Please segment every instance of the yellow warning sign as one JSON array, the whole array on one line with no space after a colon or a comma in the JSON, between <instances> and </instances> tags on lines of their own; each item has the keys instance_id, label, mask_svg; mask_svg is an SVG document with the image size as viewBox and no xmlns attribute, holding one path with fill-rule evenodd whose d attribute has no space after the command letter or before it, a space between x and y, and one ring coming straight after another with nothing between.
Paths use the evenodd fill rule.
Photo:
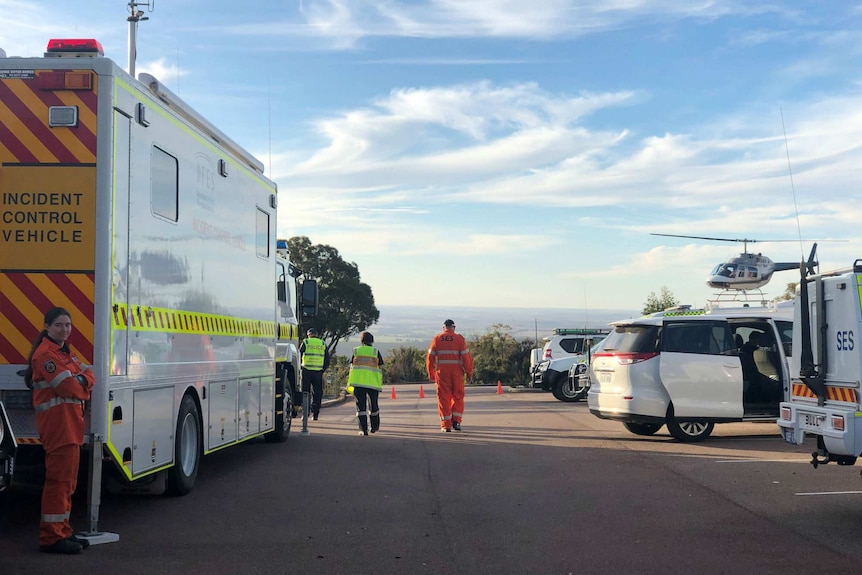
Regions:
<instances>
[{"instance_id":1,"label":"yellow warning sign","mask_svg":"<svg viewBox=\"0 0 862 575\"><path fill-rule=\"evenodd\" d=\"M58 271L94 269L95 236L95 190L96 171L94 166L60 166L42 165L3 166L0 170L0 270L31 270Z\"/></svg>"}]
</instances>

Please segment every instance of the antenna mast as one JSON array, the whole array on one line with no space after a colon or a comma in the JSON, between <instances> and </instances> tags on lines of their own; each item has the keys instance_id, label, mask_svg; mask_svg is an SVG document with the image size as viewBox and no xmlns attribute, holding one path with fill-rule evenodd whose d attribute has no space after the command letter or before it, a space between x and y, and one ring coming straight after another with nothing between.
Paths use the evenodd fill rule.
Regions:
<instances>
[{"instance_id":1,"label":"antenna mast","mask_svg":"<svg viewBox=\"0 0 862 575\"><path fill-rule=\"evenodd\" d=\"M128 72L134 79L135 75L136 49L136 37L137 25L139 21L145 21L149 19L142 10L137 9L140 6L146 6L151 13L154 9L154 4L155 0L149 0L146 2L136 2L133 0L128 3L130 15L127 19L129 23L128 46Z\"/></svg>"}]
</instances>

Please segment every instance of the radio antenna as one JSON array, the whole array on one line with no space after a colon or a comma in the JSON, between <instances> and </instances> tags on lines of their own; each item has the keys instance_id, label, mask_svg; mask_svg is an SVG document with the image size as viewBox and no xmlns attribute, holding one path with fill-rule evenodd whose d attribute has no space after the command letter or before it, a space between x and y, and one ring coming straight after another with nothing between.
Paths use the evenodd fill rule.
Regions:
<instances>
[{"instance_id":1,"label":"radio antenna","mask_svg":"<svg viewBox=\"0 0 862 575\"><path fill-rule=\"evenodd\" d=\"M785 146L789 174L794 204L797 227L800 249L801 261L805 261L804 249L803 249L801 229L799 217L799 213L795 189L789 152L789 148L788 143L783 115L783 111L780 107L780 113Z\"/></svg>"},{"instance_id":2,"label":"radio antenna","mask_svg":"<svg viewBox=\"0 0 862 575\"><path fill-rule=\"evenodd\" d=\"M128 72L134 79L135 75L136 49L136 35L138 22L150 19L144 15L144 11L137 9L141 6L146 6L149 12L154 11L154 4L155 0L147 0L147 2L136 2L133 0L128 3L130 15L127 19L129 23L128 46Z\"/></svg>"}]
</instances>

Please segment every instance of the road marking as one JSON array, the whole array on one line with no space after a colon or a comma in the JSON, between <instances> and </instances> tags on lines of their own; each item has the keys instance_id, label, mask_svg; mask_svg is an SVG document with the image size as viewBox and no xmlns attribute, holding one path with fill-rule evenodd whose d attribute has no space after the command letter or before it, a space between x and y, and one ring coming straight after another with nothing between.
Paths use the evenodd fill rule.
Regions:
<instances>
[{"instance_id":1,"label":"road marking","mask_svg":"<svg viewBox=\"0 0 862 575\"><path fill-rule=\"evenodd\" d=\"M794 495L801 496L807 496L828 495L841 495L858 494L862 494L862 491L840 491L838 492L821 492L797 493Z\"/></svg>"},{"instance_id":2,"label":"road marking","mask_svg":"<svg viewBox=\"0 0 862 575\"><path fill-rule=\"evenodd\" d=\"M794 463L810 463L810 460L806 459L736 459L732 460L718 460L714 463L758 463L771 462Z\"/></svg>"}]
</instances>

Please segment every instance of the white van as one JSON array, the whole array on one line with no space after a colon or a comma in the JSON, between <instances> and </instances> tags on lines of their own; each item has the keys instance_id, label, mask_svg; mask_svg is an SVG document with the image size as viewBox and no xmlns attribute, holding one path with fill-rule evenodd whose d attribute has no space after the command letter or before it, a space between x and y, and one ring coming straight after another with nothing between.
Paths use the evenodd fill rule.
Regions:
<instances>
[{"instance_id":1,"label":"white van","mask_svg":"<svg viewBox=\"0 0 862 575\"><path fill-rule=\"evenodd\" d=\"M601 418L621 421L629 431L638 435L654 435L664 424L677 440L685 442L702 441L710 435L716 423L747 421L776 421L780 405L789 387L788 357L791 352L793 311L792 302L783 302L777 306L721 308L662 312L637 319L615 322L603 349L595 354L591 363L591 384L588 401L590 412Z\"/></svg>"}]
</instances>

